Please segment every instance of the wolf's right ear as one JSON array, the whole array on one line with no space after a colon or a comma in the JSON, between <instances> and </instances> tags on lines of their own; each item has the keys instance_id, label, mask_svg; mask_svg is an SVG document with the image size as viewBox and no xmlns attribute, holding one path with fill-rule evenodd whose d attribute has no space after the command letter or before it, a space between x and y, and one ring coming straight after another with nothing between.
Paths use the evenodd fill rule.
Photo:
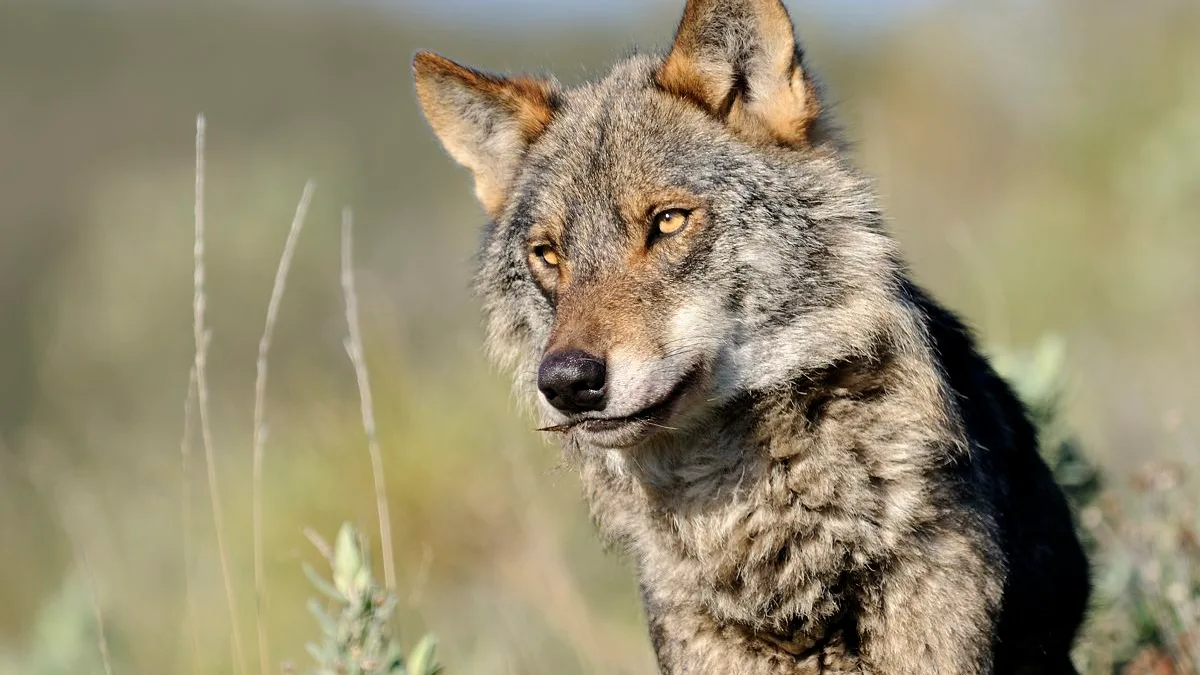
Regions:
<instances>
[{"instance_id":1,"label":"wolf's right ear","mask_svg":"<svg viewBox=\"0 0 1200 675\"><path fill-rule=\"evenodd\" d=\"M658 85L666 91L694 102L725 122L738 133L757 141L799 145L813 141L813 127L821 114L816 85L802 64L802 52L795 39L793 25L781 0L688 0L669 55L657 75Z\"/></svg>"},{"instance_id":2,"label":"wolf's right ear","mask_svg":"<svg viewBox=\"0 0 1200 675\"><path fill-rule=\"evenodd\" d=\"M487 74L458 64L437 54L421 51L414 56L413 65L417 94L425 116L445 148L454 159L474 173L477 197L490 216L497 217L504 206L520 160L530 144L538 138L552 119L558 95L557 83L529 77L503 77Z\"/></svg>"}]
</instances>

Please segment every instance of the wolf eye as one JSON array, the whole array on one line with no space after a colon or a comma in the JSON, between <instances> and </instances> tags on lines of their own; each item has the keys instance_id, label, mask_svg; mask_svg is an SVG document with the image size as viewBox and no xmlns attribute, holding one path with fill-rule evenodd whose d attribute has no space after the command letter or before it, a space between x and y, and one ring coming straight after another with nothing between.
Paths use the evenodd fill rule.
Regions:
<instances>
[{"instance_id":1,"label":"wolf eye","mask_svg":"<svg viewBox=\"0 0 1200 675\"><path fill-rule=\"evenodd\" d=\"M547 243L540 243L532 246L531 251L534 256L544 264L551 267L557 267L560 261L557 253L551 245Z\"/></svg>"},{"instance_id":2,"label":"wolf eye","mask_svg":"<svg viewBox=\"0 0 1200 675\"><path fill-rule=\"evenodd\" d=\"M654 216L653 221L655 231L651 234L656 235L672 235L680 231L687 225L691 211L677 208L675 209L670 209L660 212Z\"/></svg>"}]
</instances>

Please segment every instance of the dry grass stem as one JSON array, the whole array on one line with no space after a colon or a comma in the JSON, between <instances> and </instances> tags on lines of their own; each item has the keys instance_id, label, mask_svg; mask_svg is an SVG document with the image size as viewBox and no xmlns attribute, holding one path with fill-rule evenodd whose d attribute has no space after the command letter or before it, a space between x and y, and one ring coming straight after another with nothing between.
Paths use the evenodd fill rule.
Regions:
<instances>
[{"instance_id":1,"label":"dry grass stem","mask_svg":"<svg viewBox=\"0 0 1200 675\"><path fill-rule=\"evenodd\" d=\"M189 632L192 668L194 675L200 675L199 656L200 652L194 590L192 585L194 556L193 551L193 527L191 485L191 465L194 407L197 375L194 365L190 370L188 387L184 405L184 416L183 433L181 441L181 513L183 536L183 563L185 602L185 629Z\"/></svg>"},{"instance_id":2,"label":"dry grass stem","mask_svg":"<svg viewBox=\"0 0 1200 675\"><path fill-rule=\"evenodd\" d=\"M197 116L196 134L194 276L193 322L195 347L196 390L202 440L204 448L211 505L220 565L230 620L232 650L239 675L246 675L246 664L241 639L236 599L233 588L224 533L220 494L208 404L208 394L206 370L206 359L210 336L205 324L206 297L205 290L204 238L205 138L206 125L204 116Z\"/></svg>"},{"instance_id":3,"label":"dry grass stem","mask_svg":"<svg viewBox=\"0 0 1200 675\"><path fill-rule=\"evenodd\" d=\"M269 646L264 618L267 602L263 556L263 510L262 489L264 448L267 432L265 420L265 401L268 373L268 357L273 335L291 264L303 225L306 219L315 184L310 180L304 187L294 215L277 270L267 310L264 330L259 343L256 370L252 455L252 505L253 553L256 607L256 624L261 675L266 675L270 670Z\"/></svg>"},{"instance_id":4,"label":"dry grass stem","mask_svg":"<svg viewBox=\"0 0 1200 675\"><path fill-rule=\"evenodd\" d=\"M358 300L353 273L353 219L351 210L347 208L342 211L342 283L345 300L348 331L345 347L354 368L359 391L363 425L367 438L374 483L378 515L381 547L386 587L391 592L396 592L396 577L393 556L389 511L381 452L377 436L369 378L365 360L358 313Z\"/></svg>"}]
</instances>

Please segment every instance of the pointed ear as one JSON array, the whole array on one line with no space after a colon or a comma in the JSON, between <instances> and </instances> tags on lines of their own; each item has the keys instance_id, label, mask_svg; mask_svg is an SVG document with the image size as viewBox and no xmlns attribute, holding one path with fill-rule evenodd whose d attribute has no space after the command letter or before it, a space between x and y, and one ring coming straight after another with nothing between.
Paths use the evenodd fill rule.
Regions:
<instances>
[{"instance_id":1,"label":"pointed ear","mask_svg":"<svg viewBox=\"0 0 1200 675\"><path fill-rule=\"evenodd\" d=\"M491 217L496 217L503 208L520 160L530 144L539 137L551 120L557 103L558 89L554 82L527 77L501 77L480 72L429 52L417 52L413 64L417 95L426 118L450 155L474 173L477 197Z\"/></svg>"},{"instance_id":2,"label":"pointed ear","mask_svg":"<svg viewBox=\"0 0 1200 675\"><path fill-rule=\"evenodd\" d=\"M688 0L671 52L658 74L658 83L666 91L694 101L741 133L755 140L795 145L813 141L811 131L821 112L816 86L803 67L801 50L796 42L790 17L780 0Z\"/></svg>"}]
</instances>

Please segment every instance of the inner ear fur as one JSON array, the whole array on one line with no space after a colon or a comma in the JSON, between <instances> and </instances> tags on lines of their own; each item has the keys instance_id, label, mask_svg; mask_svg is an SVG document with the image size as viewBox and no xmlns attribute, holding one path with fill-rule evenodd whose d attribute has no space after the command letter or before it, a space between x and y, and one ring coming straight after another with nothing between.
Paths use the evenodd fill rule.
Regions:
<instances>
[{"instance_id":1,"label":"inner ear fur","mask_svg":"<svg viewBox=\"0 0 1200 675\"><path fill-rule=\"evenodd\" d=\"M667 92L694 102L744 136L756 141L802 145L813 141L813 128L821 113L816 85L804 68L802 51L796 41L790 16L780 0L688 0L672 48L657 75L658 85Z\"/></svg>"},{"instance_id":2,"label":"inner ear fur","mask_svg":"<svg viewBox=\"0 0 1200 675\"><path fill-rule=\"evenodd\" d=\"M470 169L475 176L477 197L487 212L495 218L503 208L520 160L529 146L542 134L553 118L559 94L557 82L526 76L498 76L467 67L431 52L418 52L412 61L418 99L426 118L447 151L457 162Z\"/></svg>"}]
</instances>

